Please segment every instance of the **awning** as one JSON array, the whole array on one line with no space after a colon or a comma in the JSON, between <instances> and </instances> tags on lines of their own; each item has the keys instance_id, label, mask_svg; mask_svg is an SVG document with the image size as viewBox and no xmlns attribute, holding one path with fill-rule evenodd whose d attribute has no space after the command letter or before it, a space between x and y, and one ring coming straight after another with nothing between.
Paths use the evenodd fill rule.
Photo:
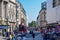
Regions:
<instances>
[{"instance_id":1,"label":"awning","mask_svg":"<svg viewBox=\"0 0 60 40\"><path fill-rule=\"evenodd\" d=\"M10 26L0 25L0 29L8 29L9 27Z\"/></svg>"}]
</instances>

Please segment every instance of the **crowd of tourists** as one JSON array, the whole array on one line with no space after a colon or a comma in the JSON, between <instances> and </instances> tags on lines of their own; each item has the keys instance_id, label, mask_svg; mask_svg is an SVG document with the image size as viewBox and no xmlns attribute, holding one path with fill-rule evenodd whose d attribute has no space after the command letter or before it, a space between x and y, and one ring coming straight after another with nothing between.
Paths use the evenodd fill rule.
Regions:
<instances>
[{"instance_id":1,"label":"crowd of tourists","mask_svg":"<svg viewBox=\"0 0 60 40\"><path fill-rule=\"evenodd\" d=\"M58 27L51 27L45 28L41 28L41 33L43 37L43 40L60 40L60 26L56 26Z\"/></svg>"}]
</instances>

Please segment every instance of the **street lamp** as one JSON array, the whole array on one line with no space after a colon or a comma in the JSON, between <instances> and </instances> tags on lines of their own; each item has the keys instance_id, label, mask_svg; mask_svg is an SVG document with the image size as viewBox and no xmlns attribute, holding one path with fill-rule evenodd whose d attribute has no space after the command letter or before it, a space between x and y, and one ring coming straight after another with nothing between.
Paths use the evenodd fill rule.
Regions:
<instances>
[{"instance_id":1,"label":"street lamp","mask_svg":"<svg viewBox=\"0 0 60 40\"><path fill-rule=\"evenodd\" d=\"M7 22L6 24L7 24L8 29L9 27L8 26L8 17L6 18ZM6 30L8 31L10 29Z\"/></svg>"},{"instance_id":2,"label":"street lamp","mask_svg":"<svg viewBox=\"0 0 60 40\"><path fill-rule=\"evenodd\" d=\"M18 28L17 26L18 24L18 20L17 22L18 19L18 15L17 17L18 12L17 9L18 7L16 3L16 27L14 28Z\"/></svg>"}]
</instances>

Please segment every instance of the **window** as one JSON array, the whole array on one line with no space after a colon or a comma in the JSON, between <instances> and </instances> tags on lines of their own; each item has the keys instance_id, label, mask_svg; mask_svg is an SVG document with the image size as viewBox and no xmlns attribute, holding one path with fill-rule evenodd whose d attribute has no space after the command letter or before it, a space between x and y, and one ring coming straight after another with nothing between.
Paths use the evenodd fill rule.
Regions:
<instances>
[{"instance_id":1,"label":"window","mask_svg":"<svg viewBox=\"0 0 60 40\"><path fill-rule=\"evenodd\" d=\"M5 18L7 18L7 2L4 2L4 6Z\"/></svg>"},{"instance_id":2,"label":"window","mask_svg":"<svg viewBox=\"0 0 60 40\"><path fill-rule=\"evenodd\" d=\"M10 17L9 18L11 19L11 15L12 11L11 13L12 5L10 5L9 11L9 15Z\"/></svg>"},{"instance_id":3,"label":"window","mask_svg":"<svg viewBox=\"0 0 60 40\"><path fill-rule=\"evenodd\" d=\"M58 0L58 4L60 5L60 0Z\"/></svg>"},{"instance_id":4,"label":"window","mask_svg":"<svg viewBox=\"0 0 60 40\"><path fill-rule=\"evenodd\" d=\"M0 18L1 16L1 1L0 3Z\"/></svg>"},{"instance_id":5,"label":"window","mask_svg":"<svg viewBox=\"0 0 60 40\"><path fill-rule=\"evenodd\" d=\"M56 5L56 0L53 0L53 7L57 6Z\"/></svg>"}]
</instances>

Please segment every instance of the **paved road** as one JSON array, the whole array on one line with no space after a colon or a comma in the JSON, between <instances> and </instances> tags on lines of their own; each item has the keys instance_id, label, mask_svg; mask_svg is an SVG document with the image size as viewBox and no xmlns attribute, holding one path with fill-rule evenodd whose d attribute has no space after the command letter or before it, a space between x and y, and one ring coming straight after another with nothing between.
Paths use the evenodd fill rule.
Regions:
<instances>
[{"instance_id":1,"label":"paved road","mask_svg":"<svg viewBox=\"0 0 60 40\"><path fill-rule=\"evenodd\" d=\"M43 36L42 38L41 34L37 34L39 35L35 36L34 40L43 40ZM31 37L29 38L26 39L28 40L33 40L33 38Z\"/></svg>"},{"instance_id":2,"label":"paved road","mask_svg":"<svg viewBox=\"0 0 60 40\"><path fill-rule=\"evenodd\" d=\"M35 37L35 40L43 40L43 38L40 33L39 35Z\"/></svg>"},{"instance_id":3,"label":"paved road","mask_svg":"<svg viewBox=\"0 0 60 40\"><path fill-rule=\"evenodd\" d=\"M35 36L34 40L43 40L43 38L39 32L35 32ZM31 34L27 34L26 37L22 38L25 40L33 40L33 38Z\"/></svg>"},{"instance_id":4,"label":"paved road","mask_svg":"<svg viewBox=\"0 0 60 40\"><path fill-rule=\"evenodd\" d=\"M35 37L34 40L43 40L43 38L39 32L33 32L35 33ZM23 37L23 40L33 40L33 38L31 34L27 34L26 37ZM2 38L4 37L0 37L0 40L7 40ZM22 39L20 38L22 37L18 37L18 40Z\"/></svg>"}]
</instances>

